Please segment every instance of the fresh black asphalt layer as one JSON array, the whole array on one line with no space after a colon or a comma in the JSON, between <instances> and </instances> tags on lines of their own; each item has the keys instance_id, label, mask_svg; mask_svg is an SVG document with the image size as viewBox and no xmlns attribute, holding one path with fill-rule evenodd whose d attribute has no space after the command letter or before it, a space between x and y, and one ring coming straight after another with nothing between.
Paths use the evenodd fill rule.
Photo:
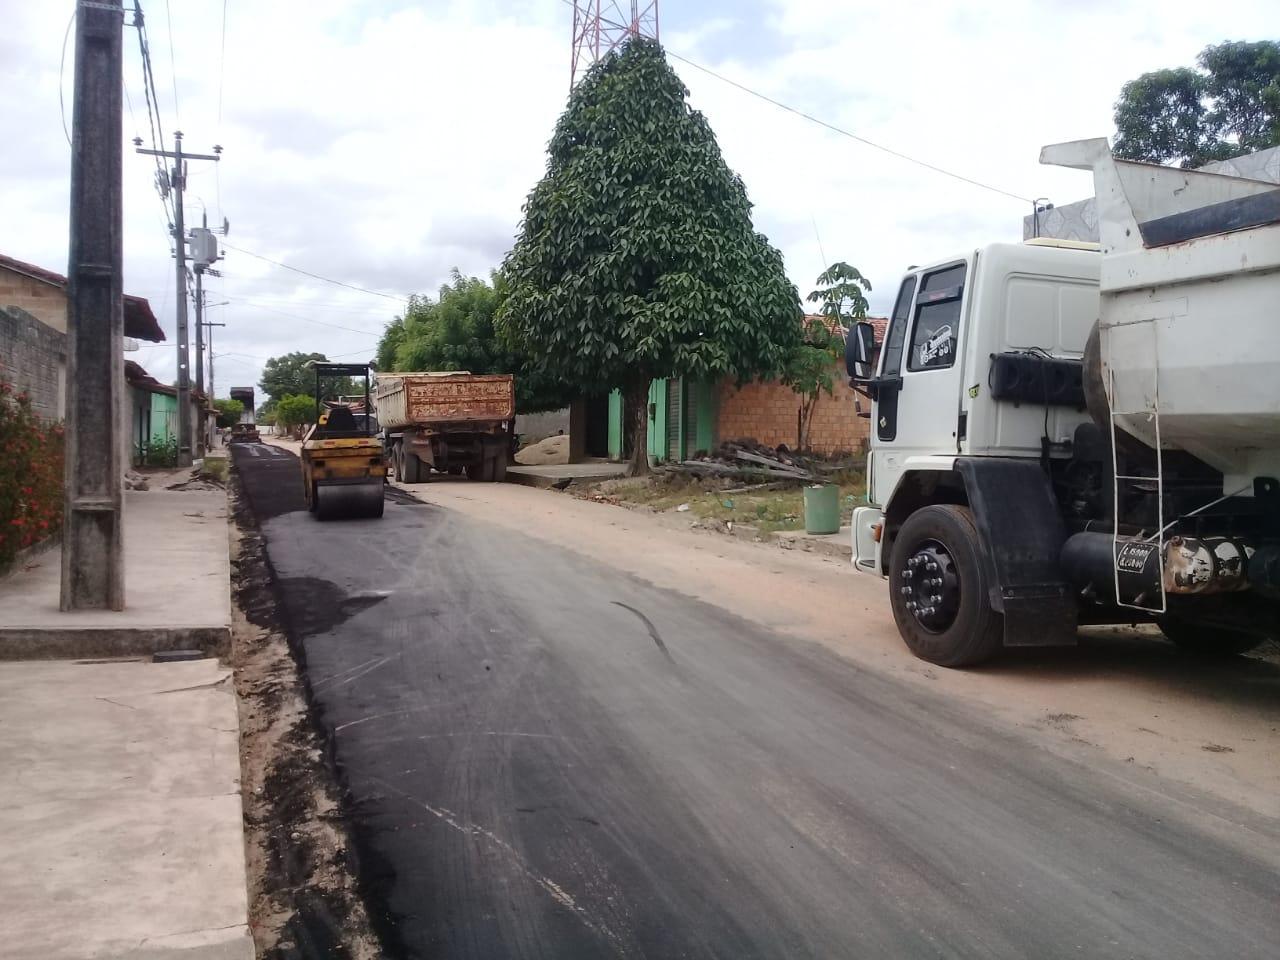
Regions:
<instances>
[{"instance_id":1,"label":"fresh black asphalt layer","mask_svg":"<svg viewBox=\"0 0 1280 960\"><path fill-rule=\"evenodd\" d=\"M1280 954L1280 833L1272 822L1231 809L1120 763L1067 761L967 707L846 662L823 648L773 633L711 606L654 586L561 548L397 495L381 520L319 523L304 510L295 457L273 447L274 453L234 451L246 494L260 521L284 600L283 618L303 647L310 694L347 796L363 882L389 955L414 958L836 957L1275 957Z\"/></svg>"}]
</instances>

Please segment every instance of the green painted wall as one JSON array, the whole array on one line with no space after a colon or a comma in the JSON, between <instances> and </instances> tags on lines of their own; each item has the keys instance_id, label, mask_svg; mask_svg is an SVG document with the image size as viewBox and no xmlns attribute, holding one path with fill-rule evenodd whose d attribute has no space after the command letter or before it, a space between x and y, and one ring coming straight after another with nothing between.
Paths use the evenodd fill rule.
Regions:
<instances>
[{"instance_id":1,"label":"green painted wall","mask_svg":"<svg viewBox=\"0 0 1280 960\"><path fill-rule=\"evenodd\" d=\"M614 460L621 460L623 456L623 440L625 433L623 419L623 404L621 392L615 389L608 396L608 456Z\"/></svg>"},{"instance_id":2,"label":"green painted wall","mask_svg":"<svg viewBox=\"0 0 1280 960\"><path fill-rule=\"evenodd\" d=\"M162 393L151 393L151 442L158 443L163 442L176 435L177 431L177 397Z\"/></svg>"},{"instance_id":3,"label":"green painted wall","mask_svg":"<svg viewBox=\"0 0 1280 960\"><path fill-rule=\"evenodd\" d=\"M648 426L648 451L651 461L666 460L667 408L668 381L659 379L651 382L649 393L650 416Z\"/></svg>"},{"instance_id":4,"label":"green painted wall","mask_svg":"<svg viewBox=\"0 0 1280 960\"><path fill-rule=\"evenodd\" d=\"M702 382L689 382L683 386L679 378L653 380L649 392L649 414L647 448L651 460L664 462L667 458L668 398L670 390L682 390L680 406L682 412L689 401L696 402L696 424L694 437L685 437L686 426L683 413L675 426L680 432L680 448L692 453L697 450L712 450L718 441L716 434L717 410L719 393L714 383ZM626 429L623 398L619 390L615 390L609 396L608 416L609 430L608 440L609 456L614 459L622 459Z\"/></svg>"}]
</instances>

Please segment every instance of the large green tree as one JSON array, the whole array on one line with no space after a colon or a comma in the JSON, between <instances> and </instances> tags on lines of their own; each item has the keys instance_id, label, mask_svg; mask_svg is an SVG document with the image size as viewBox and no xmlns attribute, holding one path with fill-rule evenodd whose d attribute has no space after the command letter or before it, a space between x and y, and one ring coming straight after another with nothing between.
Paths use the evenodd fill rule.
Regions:
<instances>
[{"instance_id":1,"label":"large green tree","mask_svg":"<svg viewBox=\"0 0 1280 960\"><path fill-rule=\"evenodd\" d=\"M598 62L576 86L551 138L546 174L529 195L517 240L503 267L511 291L499 311L498 323L533 368L591 394L621 387L630 424L633 475L647 471L647 395L651 379L672 376L745 379L779 374L801 333L798 292L785 276L781 254L752 226L750 204L742 181L725 163L707 119L686 104L687 91L654 41L636 38Z\"/></svg>"},{"instance_id":2,"label":"large green tree","mask_svg":"<svg viewBox=\"0 0 1280 960\"><path fill-rule=\"evenodd\" d=\"M312 362L327 362L327 357L321 353L293 352L266 360L259 385L272 401L277 403L287 396L300 395L315 395L315 373L308 364ZM335 399L339 396L363 392L363 380L358 390L351 378L330 378L324 382L324 399Z\"/></svg>"},{"instance_id":3,"label":"large green tree","mask_svg":"<svg viewBox=\"0 0 1280 960\"><path fill-rule=\"evenodd\" d=\"M571 393L539 370L531 369L495 328L495 315L508 290L500 273L491 274L491 282L465 276L455 268L448 283L442 285L436 298L412 296L404 316L395 318L387 327L379 344L376 362L380 371L432 371L463 370L478 374L510 373L515 376L517 407L522 413L564 407Z\"/></svg>"},{"instance_id":4,"label":"large green tree","mask_svg":"<svg viewBox=\"0 0 1280 960\"><path fill-rule=\"evenodd\" d=\"M1114 150L1116 156L1159 163L1177 162L1186 169L1280 144L1280 43L1272 41L1248 42L1240 41L1208 46L1197 56L1198 70L1184 67L1148 72L1125 84L1115 107L1116 136Z\"/></svg>"}]
</instances>

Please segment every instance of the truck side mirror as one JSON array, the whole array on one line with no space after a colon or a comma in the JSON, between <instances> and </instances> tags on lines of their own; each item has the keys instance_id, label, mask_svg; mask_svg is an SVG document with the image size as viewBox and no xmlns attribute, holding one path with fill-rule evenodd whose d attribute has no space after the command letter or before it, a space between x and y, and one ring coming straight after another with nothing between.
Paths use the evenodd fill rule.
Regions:
<instances>
[{"instance_id":1,"label":"truck side mirror","mask_svg":"<svg viewBox=\"0 0 1280 960\"><path fill-rule=\"evenodd\" d=\"M875 348L874 329L871 323L866 321L858 321L850 330L845 342L845 360L847 373L853 381L869 381L872 376L872 357Z\"/></svg>"}]
</instances>

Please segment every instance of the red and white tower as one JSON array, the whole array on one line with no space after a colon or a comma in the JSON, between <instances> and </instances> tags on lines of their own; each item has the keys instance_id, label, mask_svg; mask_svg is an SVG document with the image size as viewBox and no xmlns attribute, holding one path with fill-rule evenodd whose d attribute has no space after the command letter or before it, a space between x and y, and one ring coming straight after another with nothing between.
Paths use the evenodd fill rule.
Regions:
<instances>
[{"instance_id":1,"label":"red and white tower","mask_svg":"<svg viewBox=\"0 0 1280 960\"><path fill-rule=\"evenodd\" d=\"M628 3L617 0L574 0L571 70L571 87L590 66L631 36L641 36L658 40L659 34L658 0L632 0Z\"/></svg>"}]
</instances>

